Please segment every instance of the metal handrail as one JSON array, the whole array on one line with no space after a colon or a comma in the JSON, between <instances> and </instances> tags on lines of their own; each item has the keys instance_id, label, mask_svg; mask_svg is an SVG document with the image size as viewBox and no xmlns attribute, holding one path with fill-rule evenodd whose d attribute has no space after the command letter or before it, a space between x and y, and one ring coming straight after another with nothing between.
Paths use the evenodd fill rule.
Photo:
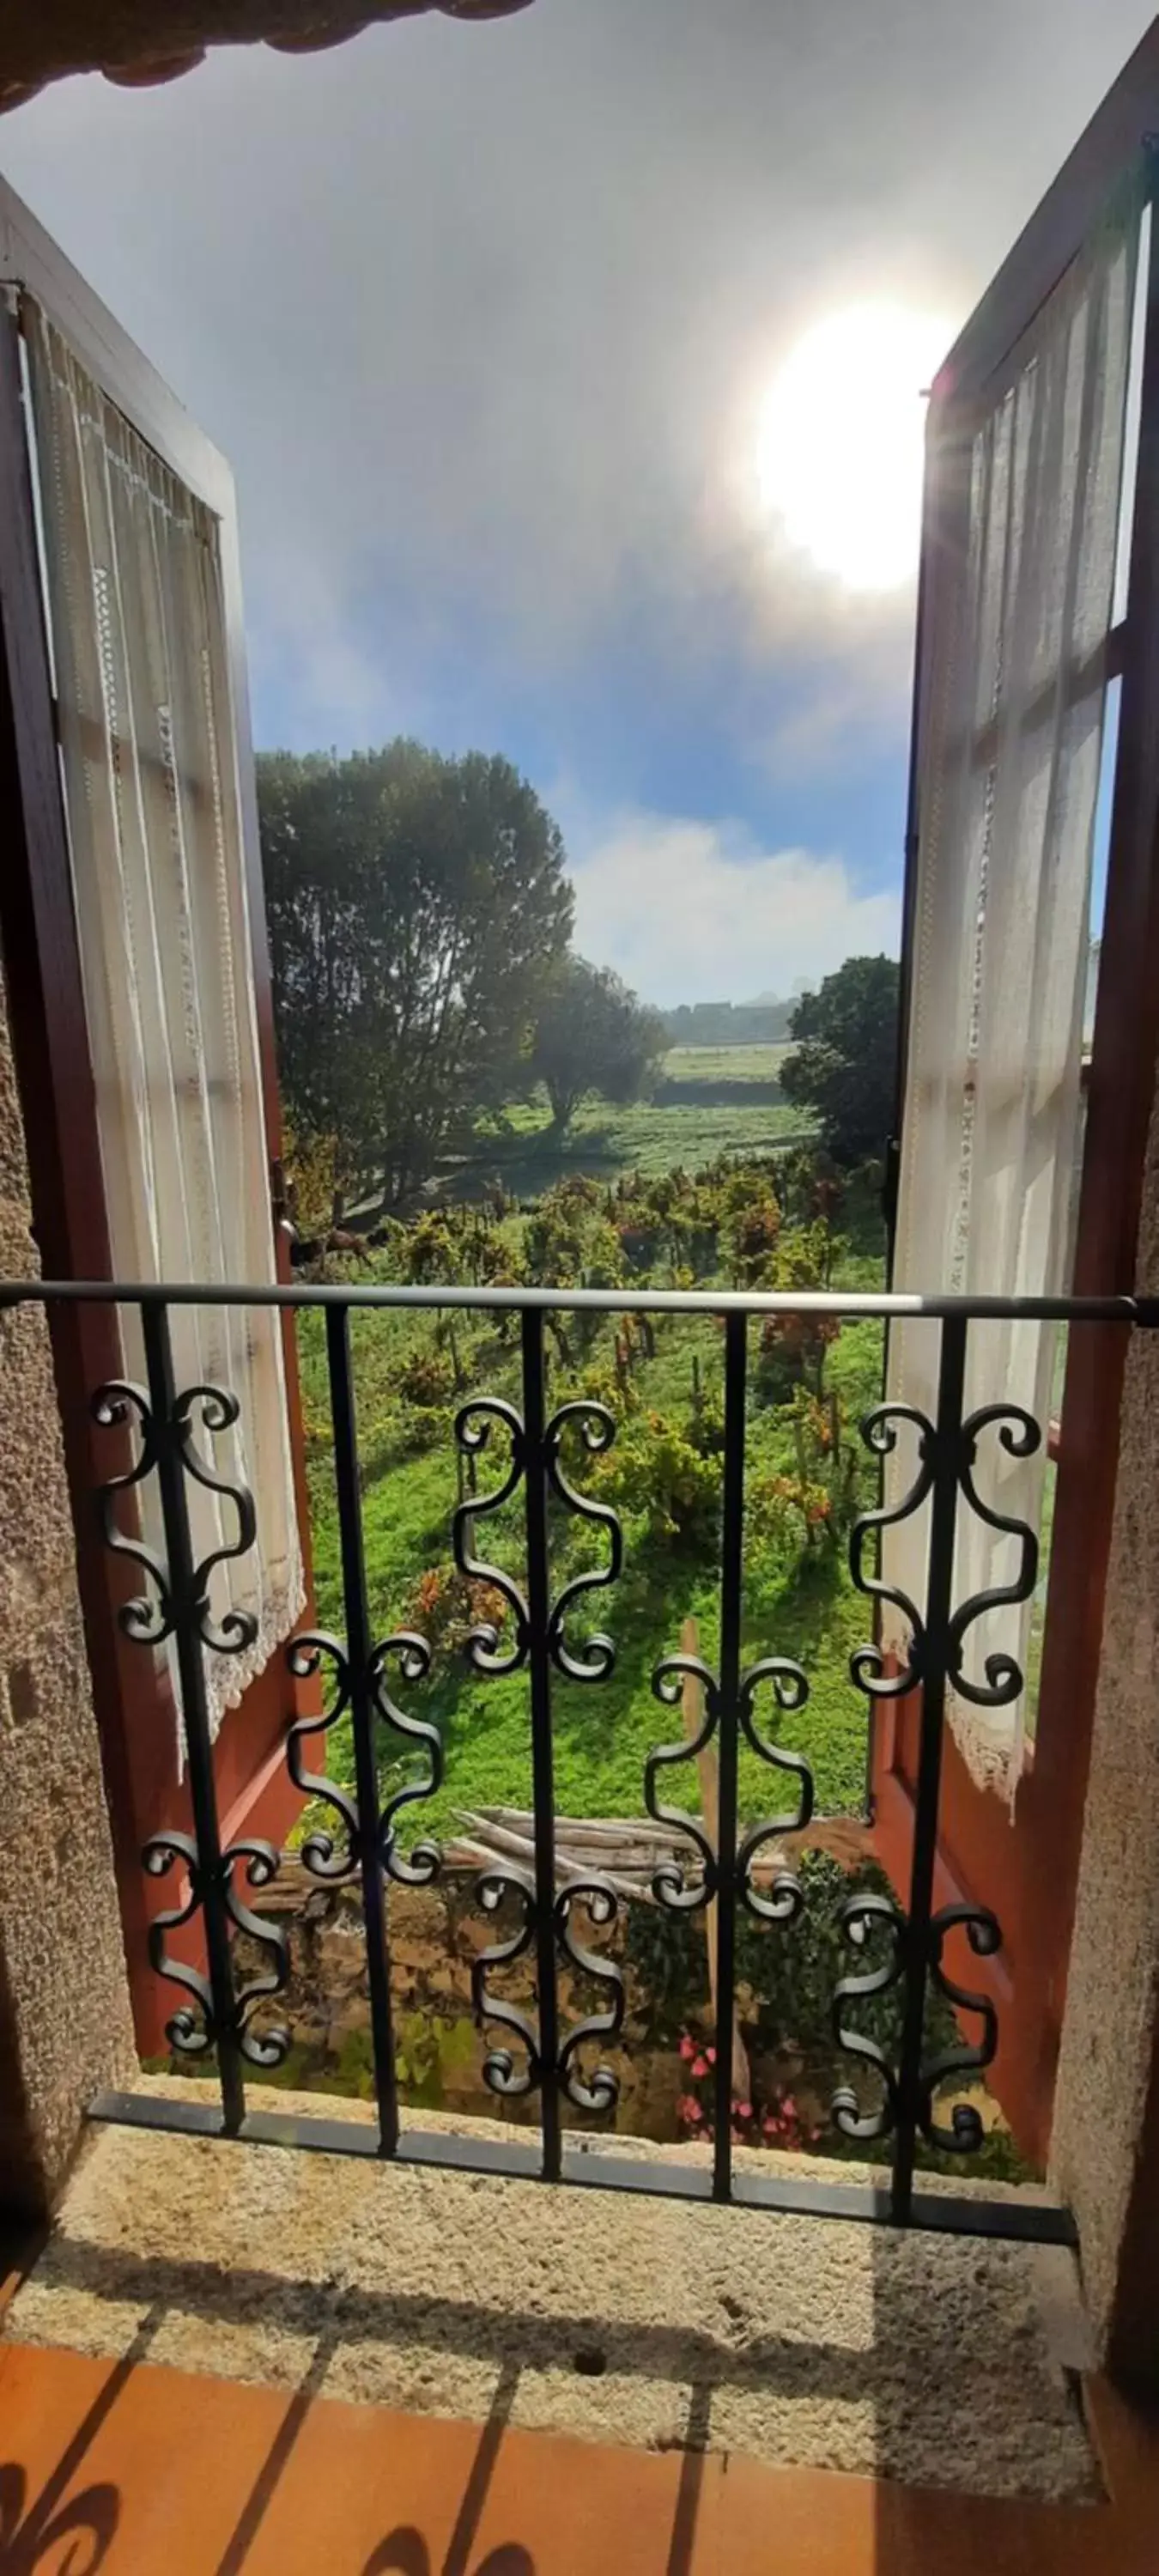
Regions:
<instances>
[{"instance_id":1,"label":"metal handrail","mask_svg":"<svg viewBox=\"0 0 1159 2576\"><path fill-rule=\"evenodd\" d=\"M240 1306L260 1308L469 1309L484 1312L552 1311L634 1314L787 1316L797 1314L835 1318L1011 1320L1117 1324L1145 1328L1159 1327L1159 1299L1129 1295L1023 1297L906 1292L721 1290L713 1291L418 1283L217 1283L23 1280L0 1280L0 1310L26 1303L121 1304L139 1306Z\"/></svg>"}]
</instances>

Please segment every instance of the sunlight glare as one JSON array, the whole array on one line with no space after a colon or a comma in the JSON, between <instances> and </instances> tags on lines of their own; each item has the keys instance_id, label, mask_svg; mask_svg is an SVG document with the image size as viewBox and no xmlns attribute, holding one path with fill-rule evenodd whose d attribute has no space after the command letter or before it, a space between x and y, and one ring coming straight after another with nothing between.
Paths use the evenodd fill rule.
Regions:
<instances>
[{"instance_id":1,"label":"sunlight glare","mask_svg":"<svg viewBox=\"0 0 1159 2576\"><path fill-rule=\"evenodd\" d=\"M865 303L828 316L810 329L789 352L760 409L757 444L757 476L762 512L780 525L787 542L851 592L895 590L913 577L918 559L925 406L921 398L953 334L942 320L900 304Z\"/></svg>"}]
</instances>

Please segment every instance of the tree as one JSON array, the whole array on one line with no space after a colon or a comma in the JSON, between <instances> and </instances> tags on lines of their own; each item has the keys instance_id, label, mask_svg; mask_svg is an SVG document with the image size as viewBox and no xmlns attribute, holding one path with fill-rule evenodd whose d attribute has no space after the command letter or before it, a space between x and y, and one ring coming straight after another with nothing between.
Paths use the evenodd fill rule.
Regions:
<instances>
[{"instance_id":1,"label":"tree","mask_svg":"<svg viewBox=\"0 0 1159 2576\"><path fill-rule=\"evenodd\" d=\"M794 1051L781 1066L780 1082L788 1100L817 1111L829 1150L838 1164L847 1167L884 1154L896 1120L896 1057L900 978L897 963L883 955L850 959L824 981L818 993L803 995L794 1012L791 1027Z\"/></svg>"},{"instance_id":2,"label":"tree","mask_svg":"<svg viewBox=\"0 0 1159 2576\"><path fill-rule=\"evenodd\" d=\"M612 970L595 968L580 958L568 956L552 977L538 1015L530 1056L530 1071L547 1089L556 1133L564 1133L583 1097L592 1092L621 1105L639 1099L667 1043L663 1022L657 1014L643 1005Z\"/></svg>"},{"instance_id":3,"label":"tree","mask_svg":"<svg viewBox=\"0 0 1159 2576\"><path fill-rule=\"evenodd\" d=\"M482 1109L509 1097L531 1031L537 997L566 949L573 907L560 832L529 784L502 758L473 753L453 760L402 738L377 751L349 756L271 754L258 761L258 792L281 1078L289 1117L300 1141L323 1135L336 1140L342 1186L380 1182L387 1206L402 1205Z\"/></svg>"}]
</instances>

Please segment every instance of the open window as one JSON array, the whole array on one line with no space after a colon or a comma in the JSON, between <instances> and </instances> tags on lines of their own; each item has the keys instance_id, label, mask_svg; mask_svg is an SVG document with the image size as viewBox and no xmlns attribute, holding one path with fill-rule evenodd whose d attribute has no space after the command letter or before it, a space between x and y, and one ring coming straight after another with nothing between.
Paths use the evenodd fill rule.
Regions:
<instances>
[{"instance_id":1,"label":"open window","mask_svg":"<svg viewBox=\"0 0 1159 2576\"><path fill-rule=\"evenodd\" d=\"M1076 258L983 388L959 391L951 359L934 388L929 414L929 469L951 532L927 583L920 669L906 1070L893 1276L897 1288L1035 1298L1068 1290L1087 984L1092 866L1106 712L1135 295L1147 163L1142 154ZM1028 1319L979 1326L971 1336L966 1409L1001 1403L1045 1426L1051 1415L1057 1328ZM960 1693L951 1693L950 1721L973 1779L1012 1798L1023 1765L1025 1701L991 1693L975 1631ZM996 1445L987 1501L999 1519L1041 1528L1046 1442L1029 1446L1012 1418L1009 1445ZM1016 1586L1019 1541L971 1512L960 1517L956 1593L959 1600ZM906 1321L890 1335L889 1396L933 1416L937 1332ZM997 1605L987 1623L986 1650L1025 1672L1032 1603ZM909 1562L925 1534L906 1521L886 1541L888 1580L910 1597L920 1597L922 1569Z\"/></svg>"},{"instance_id":2,"label":"open window","mask_svg":"<svg viewBox=\"0 0 1159 2576\"><path fill-rule=\"evenodd\" d=\"M1159 26L1149 32L1019 240L936 378L929 415L904 941L901 1112L893 1286L1017 1295L1130 1293L1159 1028L1159 276L1153 223L1159 122ZM1116 1326L1083 1329L1062 1351L1048 1326L976 1326L974 1400L1020 1406L1054 1438L1004 1455L985 1479L985 1499L1050 1538L1044 1598L1000 1606L987 1621L987 1647L1036 1672L1036 1726L1014 1701L952 1708L938 1833L942 1897L992 1904L1004 1925L1003 1961L980 1971L1002 2003L997 2089L1027 2151L1045 2153L1076 1882L1118 1448L1124 1336ZM882 1723L874 1752L874 1800L883 1855L898 1870L912 1824L919 1709L904 1703ZM935 1328L906 1323L890 1335L889 1394L928 1411ZM960 1600L1009 1580L1013 1541L977 1525L964 1535L955 1594ZM922 1597L900 1536L885 1567L891 1581Z\"/></svg>"},{"instance_id":3,"label":"open window","mask_svg":"<svg viewBox=\"0 0 1159 2576\"><path fill-rule=\"evenodd\" d=\"M10 190L0 191L0 462L5 483L0 568L5 698L0 772L11 828L1 919L39 1250L49 1276L266 1286L279 1276L279 1121L242 635L235 504L228 468ZM207 1658L221 1807L242 1830L283 1836L279 1751L294 1695L279 1650L304 1608L306 1519L293 1340L276 1309L174 1305L171 1318L179 1385L230 1388L240 1402L236 1424L211 1413L194 1427L219 1476L254 1493L257 1547L240 1555L235 1509L206 1484L189 1485L195 1559L213 1559L209 1615L219 1633L241 1611L256 1631L247 1653ZM167 1656L121 1651L117 1575L100 1544L91 1494L110 1469L109 1438L87 1420L87 1391L108 1378L143 1378L139 1318L96 1309L61 1314L53 1326L88 1636L129 1934L142 1904L141 1846L158 1826L181 1822L183 1756L177 1675ZM142 2046L157 2045L152 1977L141 1967L136 1998ZM152 1485L141 1487L142 1537L154 1545Z\"/></svg>"}]
</instances>

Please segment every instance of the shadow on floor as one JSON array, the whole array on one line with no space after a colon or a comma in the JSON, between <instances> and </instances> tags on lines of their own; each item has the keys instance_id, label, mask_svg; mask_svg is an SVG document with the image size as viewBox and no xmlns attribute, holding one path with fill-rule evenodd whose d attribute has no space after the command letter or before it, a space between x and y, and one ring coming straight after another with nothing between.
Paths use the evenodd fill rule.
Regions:
<instances>
[{"instance_id":1,"label":"shadow on floor","mask_svg":"<svg viewBox=\"0 0 1159 2576\"><path fill-rule=\"evenodd\" d=\"M97 2482L73 2495L68 2492L91 2446L152 2343L160 2320L159 2309L142 2322L127 2353L111 2372L100 2393L66 2443L53 2470L35 2496L30 2495L27 2469L17 2460L0 2460L0 2576L31 2576L51 2559L72 2576L94 2576L108 2556L120 2522L121 2494L114 2482ZM65 2543L88 2544L88 2554L81 2558L73 2546L58 2560L55 2553Z\"/></svg>"},{"instance_id":2,"label":"shadow on floor","mask_svg":"<svg viewBox=\"0 0 1159 2576\"><path fill-rule=\"evenodd\" d=\"M382 2436L364 2408L317 2400L338 2334L323 2337L307 2382L283 2406L270 2438L271 2392L141 2368L163 2312L155 2308L141 2325L126 2356L115 2366L24 2346L10 2348L24 2385L26 2456L0 2462L0 2576L47 2576L48 2567L76 2576L144 2575L142 2524L165 2527L167 2576L239 2576L275 2565L292 2576L303 2479L318 2489L318 2455L297 2456L304 2435L333 2456L328 2558L335 2576L551 2576L570 2564L571 2538L594 2500L610 2546L623 2518L623 2501L601 2493L602 2453L569 2444L562 2474L551 2465L525 2489L526 2467L507 2460L502 2488L492 2493L519 2383L519 2365L505 2363L486 2422L477 2430L414 2419L419 2457L434 2431L437 2474L430 2517L406 2468L411 2445L403 2447L399 2518L365 2554L386 2457L385 2495L391 2493L390 2445L398 2443L400 2418L382 2415ZM691 2576L699 2535L712 2392L691 2390L679 2475L658 2491L652 2461L645 2517L657 2576ZM189 2490L226 2486L241 2471L230 2509L236 2517L223 2546L221 2521L208 2548ZM97 2443L120 2472L82 2484L87 2458ZM50 2456L58 2415L60 2450L37 2490L27 2456ZM363 2537L345 2557L343 2493L348 2495ZM344 2420L359 2419L355 2450L346 2454ZM638 2520L636 2489L630 2490L627 2519ZM315 2565L317 2549L301 2534L301 2545ZM84 2403L98 2373L98 2393Z\"/></svg>"},{"instance_id":3,"label":"shadow on floor","mask_svg":"<svg viewBox=\"0 0 1159 2576\"><path fill-rule=\"evenodd\" d=\"M513 2363L503 2369L464 2490L450 2543L442 2557L437 2576L537 2576L533 2560L519 2544L503 2544L476 2567L472 2564L472 2547L488 2493L502 2437L510 2418L519 2375ZM318 2348L307 2380L294 2397L214 2576L243 2576L246 2560L304 2425L311 2404L325 2375L337 2338L330 2335ZM418 2528L411 2524L397 2526L372 2553L361 2576L436 2576L426 2538Z\"/></svg>"}]
</instances>

